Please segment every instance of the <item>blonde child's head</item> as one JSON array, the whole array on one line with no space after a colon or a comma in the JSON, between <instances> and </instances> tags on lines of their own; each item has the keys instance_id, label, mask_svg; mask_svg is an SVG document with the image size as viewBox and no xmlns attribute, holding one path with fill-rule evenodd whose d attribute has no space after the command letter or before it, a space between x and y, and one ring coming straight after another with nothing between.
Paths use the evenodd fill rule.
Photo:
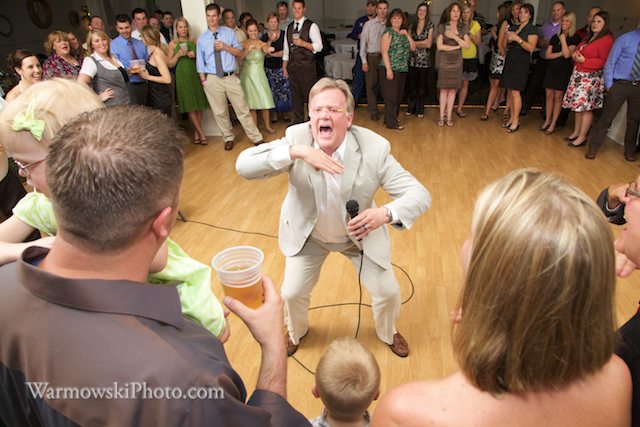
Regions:
<instances>
[{"instance_id":1,"label":"blonde child's head","mask_svg":"<svg viewBox=\"0 0 640 427\"><path fill-rule=\"evenodd\" d=\"M8 153L20 165L33 167L20 167L20 173L28 178L29 183L41 191L46 193L47 189L43 179L37 184L30 176L44 159L49 145L56 134L65 124L82 113L104 107L97 95L85 85L73 81L62 79L53 79L31 86L24 92L12 101L8 103L0 113L0 142Z\"/></svg>"},{"instance_id":2,"label":"blonde child's head","mask_svg":"<svg viewBox=\"0 0 640 427\"><path fill-rule=\"evenodd\" d=\"M313 390L313 394L321 399L330 415L336 419L352 420L363 415L373 400L378 397L380 382L380 369L373 355L368 349L353 338L344 337L334 341L325 352L318 363L316 375L316 384Z\"/></svg>"}]
</instances>

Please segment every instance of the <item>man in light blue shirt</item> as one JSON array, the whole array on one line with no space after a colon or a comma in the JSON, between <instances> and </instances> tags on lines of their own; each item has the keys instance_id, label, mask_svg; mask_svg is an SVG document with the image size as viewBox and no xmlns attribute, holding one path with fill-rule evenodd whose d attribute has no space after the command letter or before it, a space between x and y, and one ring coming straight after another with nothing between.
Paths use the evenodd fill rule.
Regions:
<instances>
[{"instance_id":1,"label":"man in light blue shirt","mask_svg":"<svg viewBox=\"0 0 640 427\"><path fill-rule=\"evenodd\" d=\"M119 34L119 36L112 40L110 44L110 49L112 54L117 57L126 69L130 70L130 61L133 59L138 59L146 61L148 57L147 47L141 41L137 40L131 36L131 19L126 15L122 14L116 16L116 29ZM141 105L146 105L147 101L147 85L145 80L140 77L137 73L131 73L127 87L131 103Z\"/></svg>"},{"instance_id":2,"label":"man in light blue shirt","mask_svg":"<svg viewBox=\"0 0 640 427\"><path fill-rule=\"evenodd\" d=\"M220 7L216 4L210 4L205 8L208 30L198 37L196 52L196 67L215 120L222 134L225 151L233 148L235 136L232 130L227 103L227 98L232 105L238 119L247 135L256 146L263 143L263 138L256 125L250 113L239 79L235 74L237 64L236 57L242 56L242 49L232 29L219 25L220 13Z\"/></svg>"},{"instance_id":3,"label":"man in light blue shirt","mask_svg":"<svg viewBox=\"0 0 640 427\"><path fill-rule=\"evenodd\" d=\"M598 121L589 141L589 150L585 157L589 159L594 159L618 111L625 101L627 101L627 122L624 145L625 149L625 160L635 162L640 121L640 27L619 37L615 42L610 52L604 68L604 81L607 92L601 117Z\"/></svg>"}]
</instances>

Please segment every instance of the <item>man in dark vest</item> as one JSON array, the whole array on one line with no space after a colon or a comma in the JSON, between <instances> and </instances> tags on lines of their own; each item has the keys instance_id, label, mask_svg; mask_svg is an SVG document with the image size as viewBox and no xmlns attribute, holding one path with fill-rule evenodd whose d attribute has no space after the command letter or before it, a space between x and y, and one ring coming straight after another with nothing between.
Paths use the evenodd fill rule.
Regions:
<instances>
[{"instance_id":1,"label":"man in dark vest","mask_svg":"<svg viewBox=\"0 0 640 427\"><path fill-rule=\"evenodd\" d=\"M294 21L289 24L286 31L286 42L284 46L283 61L283 72L285 77L289 78L292 98L293 124L305 122L304 105L308 100L308 93L317 80L314 54L321 51L323 47L322 39L318 25L307 19L304 15L306 9L304 0L293 0L292 7Z\"/></svg>"}]
</instances>

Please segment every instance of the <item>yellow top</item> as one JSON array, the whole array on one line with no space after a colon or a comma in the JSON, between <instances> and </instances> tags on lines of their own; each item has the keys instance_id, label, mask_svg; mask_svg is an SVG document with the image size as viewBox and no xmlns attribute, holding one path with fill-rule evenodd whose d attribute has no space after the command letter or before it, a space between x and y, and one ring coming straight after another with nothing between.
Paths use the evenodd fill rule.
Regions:
<instances>
[{"instance_id":1,"label":"yellow top","mask_svg":"<svg viewBox=\"0 0 640 427\"><path fill-rule=\"evenodd\" d=\"M462 48L462 53L463 59L471 59L477 57L477 47L471 40L469 48ZM481 30L480 24L476 21L472 19L469 31L470 39Z\"/></svg>"}]
</instances>

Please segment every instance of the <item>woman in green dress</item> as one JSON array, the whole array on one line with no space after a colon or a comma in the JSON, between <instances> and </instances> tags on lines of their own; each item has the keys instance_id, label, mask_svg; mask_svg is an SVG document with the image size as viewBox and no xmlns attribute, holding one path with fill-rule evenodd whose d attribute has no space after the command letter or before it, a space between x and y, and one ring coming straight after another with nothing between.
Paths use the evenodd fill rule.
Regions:
<instances>
[{"instance_id":1,"label":"woman in green dress","mask_svg":"<svg viewBox=\"0 0 640 427\"><path fill-rule=\"evenodd\" d=\"M180 113L188 113L189 118L195 128L194 139L194 144L198 144L207 145L207 140L201 126L202 120L202 111L208 109L209 105L196 70L196 43L190 38L189 31L189 22L184 18L181 17L175 20L174 27L174 32L175 36L168 46L168 53L169 67L171 68L175 66L177 97Z\"/></svg>"},{"instance_id":2,"label":"woman in green dress","mask_svg":"<svg viewBox=\"0 0 640 427\"><path fill-rule=\"evenodd\" d=\"M275 105L264 67L265 54L275 51L269 42L262 42L259 38L258 26L256 21L252 19L246 22L246 31L248 35L248 39L243 42L243 66L240 78L246 101L251 111L253 118L257 126L257 110L261 110L261 114L266 131L272 135L275 131L270 125L269 110L275 107Z\"/></svg>"}]
</instances>

